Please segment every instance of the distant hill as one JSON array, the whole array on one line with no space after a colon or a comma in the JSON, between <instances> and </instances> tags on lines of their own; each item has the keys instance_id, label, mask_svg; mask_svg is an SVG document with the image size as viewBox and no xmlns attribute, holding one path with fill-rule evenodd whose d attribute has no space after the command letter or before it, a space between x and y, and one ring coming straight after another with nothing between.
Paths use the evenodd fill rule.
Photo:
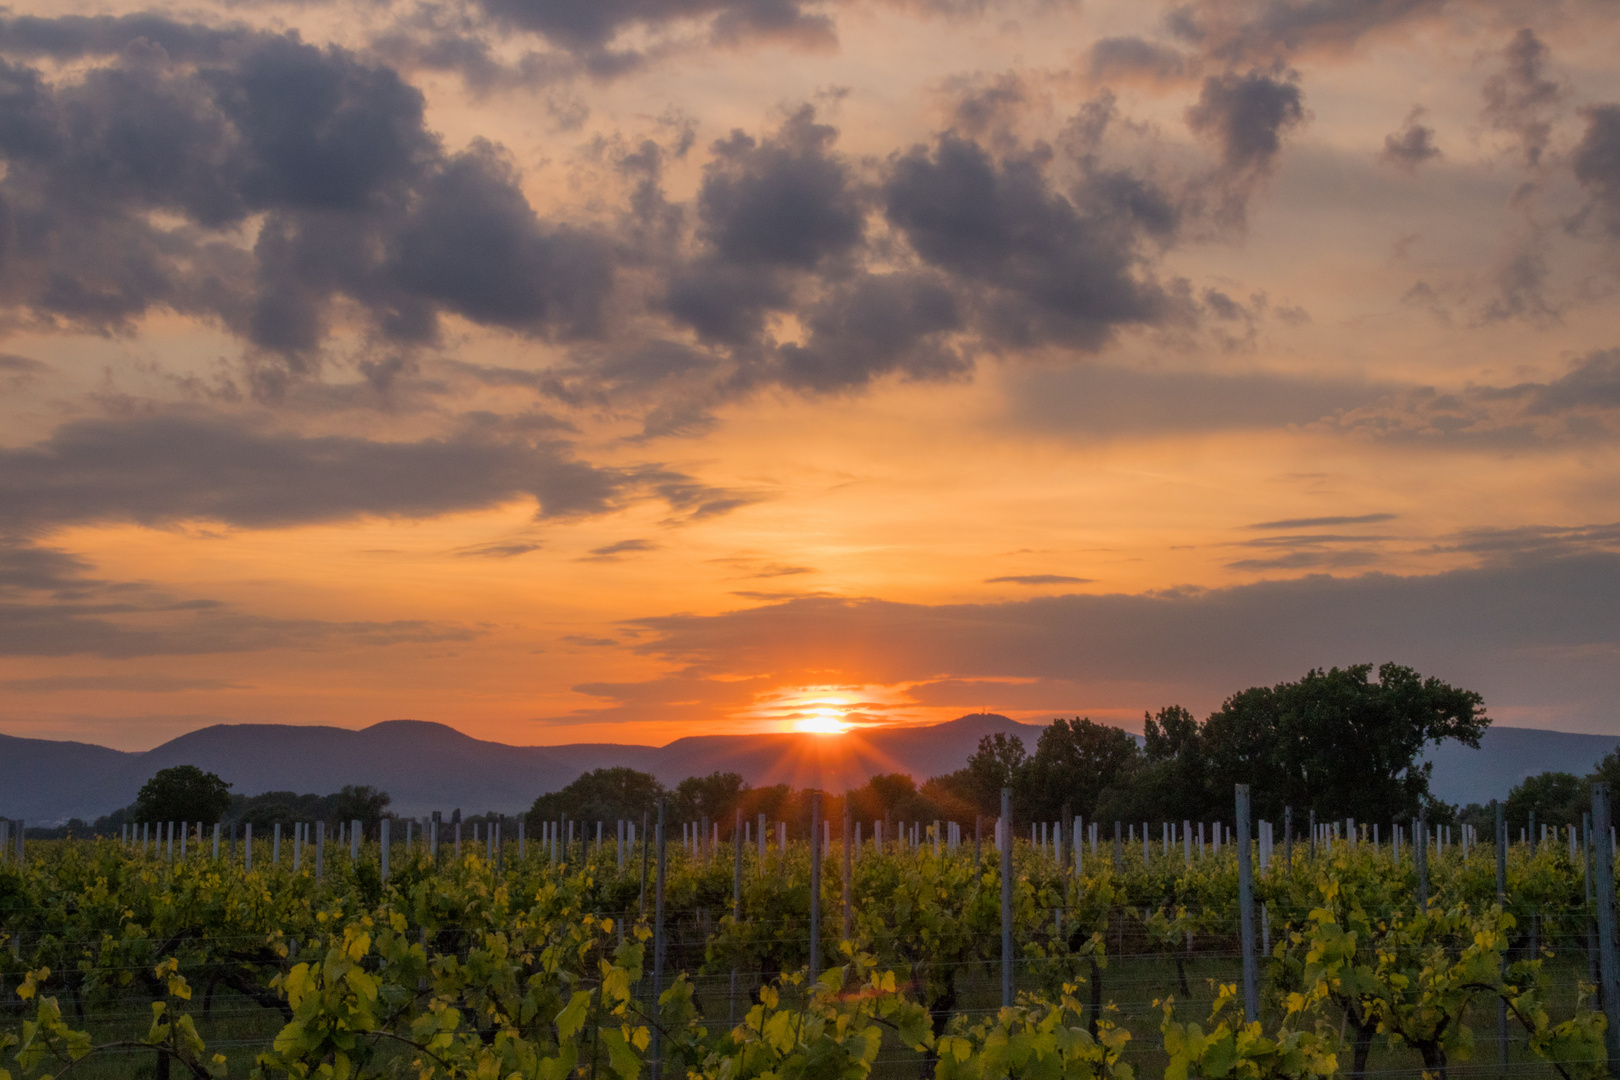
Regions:
<instances>
[{"instance_id":1,"label":"distant hill","mask_svg":"<svg viewBox=\"0 0 1620 1080\"><path fill-rule=\"evenodd\" d=\"M348 784L371 784L391 792L397 812L414 817L437 810L516 812L527 808L538 794L556 790L592 768L626 766L652 773L667 784L716 771L735 771L755 786L782 782L842 791L882 772L907 772L920 780L960 768L985 734L1001 732L1022 738L1032 750L1042 725L1024 724L996 714L971 714L943 724L879 728L834 737L803 734L717 735L682 738L662 747L610 744L523 747L475 739L442 724L407 720L385 721L360 730L294 725L218 725L191 732L140 754L87 744L0 736L0 815L46 824L77 817L90 819L131 803L143 782L160 768L188 763L219 774L244 795L276 790L325 794ZM1435 795L1452 803L1483 802L1501 796L1526 776L1553 769L1585 774L1620 738L1493 726L1476 751L1449 744L1432 752Z\"/></svg>"},{"instance_id":2,"label":"distant hill","mask_svg":"<svg viewBox=\"0 0 1620 1080\"><path fill-rule=\"evenodd\" d=\"M1485 732L1478 751L1451 742L1431 749L1426 757L1435 763L1431 789L1436 796L1453 804L1485 803L1494 798L1505 798L1512 787L1527 777L1548 771L1562 771L1585 777L1602 757L1620 745L1620 737L1494 726Z\"/></svg>"},{"instance_id":3,"label":"distant hill","mask_svg":"<svg viewBox=\"0 0 1620 1080\"><path fill-rule=\"evenodd\" d=\"M736 771L755 786L780 782L836 790L859 785L878 773L902 771L921 779L960 768L985 734L1004 732L1022 737L1032 750L1041 729L994 714L972 714L943 724L854 731L838 737L797 734L699 736L680 739L663 747L611 744L522 747L475 739L442 724L407 720L385 721L360 730L296 725L217 725L191 732L143 753L126 753L92 745L0 736L0 817L22 817L41 824L79 817L88 820L130 803L146 779L162 768L187 763L220 775L243 795L275 790L328 794L346 784L370 784L391 792L394 810L409 817L458 807L468 812L525 810L537 795L558 789L592 768L627 766L651 773L667 784L716 771Z\"/></svg>"}]
</instances>

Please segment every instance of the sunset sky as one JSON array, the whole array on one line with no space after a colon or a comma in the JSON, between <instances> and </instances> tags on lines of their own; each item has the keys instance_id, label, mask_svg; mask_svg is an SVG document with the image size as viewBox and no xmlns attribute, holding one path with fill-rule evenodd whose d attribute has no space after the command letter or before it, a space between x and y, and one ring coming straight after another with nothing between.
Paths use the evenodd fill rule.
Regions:
<instances>
[{"instance_id":1,"label":"sunset sky","mask_svg":"<svg viewBox=\"0 0 1620 1080\"><path fill-rule=\"evenodd\" d=\"M1333 665L1393 660L1481 692L1497 723L1620 735L1620 4L1605 0L1535 4L1434 0L1197 0L1173 4L1048 0L373 0L140 5L23 0L0 22L0 732L142 749L213 722L365 724L409 716L512 743L663 742L687 734L942 720L982 708L1031 721L1078 714L1139 728L1142 712L1178 702L1204 716L1231 692Z\"/></svg>"}]
</instances>

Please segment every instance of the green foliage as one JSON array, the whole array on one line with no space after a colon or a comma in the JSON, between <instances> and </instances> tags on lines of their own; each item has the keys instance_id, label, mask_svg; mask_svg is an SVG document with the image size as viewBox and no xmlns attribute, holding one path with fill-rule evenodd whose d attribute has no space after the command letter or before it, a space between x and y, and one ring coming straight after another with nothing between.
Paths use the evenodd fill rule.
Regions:
<instances>
[{"instance_id":1,"label":"green foliage","mask_svg":"<svg viewBox=\"0 0 1620 1080\"><path fill-rule=\"evenodd\" d=\"M1590 810L1590 787L1580 778L1568 772L1550 771L1528 777L1512 788L1504 807L1507 822L1511 830L1527 826L1532 813L1538 829L1541 825L1568 826L1581 824L1583 810Z\"/></svg>"},{"instance_id":2,"label":"green foliage","mask_svg":"<svg viewBox=\"0 0 1620 1080\"><path fill-rule=\"evenodd\" d=\"M1236 988L1232 985L1221 985L1208 1022L1208 1030L1194 1022L1183 1024L1174 1019L1173 999L1161 1003L1164 1015L1161 1029L1167 1061L1164 1080L1186 1080L1190 1077L1253 1080L1301 1080L1338 1075L1335 1033L1319 1018L1307 1029L1299 1024L1309 1018L1291 1003L1280 1028L1268 1036L1259 1021L1245 1022L1233 1016Z\"/></svg>"},{"instance_id":3,"label":"green foliage","mask_svg":"<svg viewBox=\"0 0 1620 1080\"><path fill-rule=\"evenodd\" d=\"M534 835L546 820L558 820L565 816L581 821L626 819L639 821L644 813L655 814L656 801L667 793L664 787L654 776L627 767L600 768L586 773L559 791L538 797L527 814L527 827Z\"/></svg>"},{"instance_id":4,"label":"green foliage","mask_svg":"<svg viewBox=\"0 0 1620 1080\"><path fill-rule=\"evenodd\" d=\"M1034 755L1026 762L1018 778L1019 785L1017 815L1021 820L1059 820L1067 806L1070 815L1079 814L1091 818L1104 791L1128 778L1141 758L1135 738L1122 729L1082 718L1058 719L1042 730Z\"/></svg>"},{"instance_id":5,"label":"green foliage","mask_svg":"<svg viewBox=\"0 0 1620 1080\"><path fill-rule=\"evenodd\" d=\"M230 785L217 776L190 765L179 765L160 770L141 787L133 808L134 820L146 822L200 822L210 824L217 823L231 806Z\"/></svg>"},{"instance_id":6,"label":"green foliage","mask_svg":"<svg viewBox=\"0 0 1620 1080\"><path fill-rule=\"evenodd\" d=\"M1231 696L1203 727L1201 736L1208 763L1207 788L1226 807L1235 783L1251 784L1257 816L1279 819L1284 805L1292 805L1296 818L1310 808L1325 816L1350 816L1361 821L1387 821L1410 818L1431 801L1428 786L1432 764L1417 761L1426 744L1452 738L1474 748L1488 724L1480 695L1420 675L1411 669L1388 662L1379 667L1377 681L1371 681L1372 664L1312 671L1298 682L1252 688Z\"/></svg>"},{"instance_id":7,"label":"green foliage","mask_svg":"<svg viewBox=\"0 0 1620 1080\"><path fill-rule=\"evenodd\" d=\"M1064 985L1055 1002L1036 995L1024 995L1018 1006L1001 1009L994 1017L974 1023L959 1019L938 1042L935 1080L1132 1080L1135 1071L1121 1059L1131 1035L1107 1019L1099 1019L1095 1036L1084 1023L1082 1004L1074 997L1075 985Z\"/></svg>"}]
</instances>

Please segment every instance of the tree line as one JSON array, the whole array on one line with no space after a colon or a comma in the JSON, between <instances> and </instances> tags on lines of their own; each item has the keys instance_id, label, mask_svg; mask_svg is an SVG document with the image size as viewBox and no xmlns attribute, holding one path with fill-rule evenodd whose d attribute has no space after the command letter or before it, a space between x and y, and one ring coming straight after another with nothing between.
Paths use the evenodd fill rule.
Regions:
<instances>
[{"instance_id":1,"label":"tree line","mask_svg":"<svg viewBox=\"0 0 1620 1080\"><path fill-rule=\"evenodd\" d=\"M842 794L823 793L823 815L838 822L846 807L862 822L971 821L999 816L1001 790L1011 788L1015 824L1071 820L1074 815L1105 822L1215 821L1231 817L1233 784L1249 783L1256 817L1280 822L1287 806L1302 823L1308 814L1370 822L1407 821L1424 810L1432 823L1454 823L1464 812L1435 798L1429 788L1433 765L1422 760L1424 749L1451 738L1474 748L1490 723L1480 695L1393 663L1312 670L1299 680L1239 691L1201 722L1179 704L1145 715L1143 737L1083 717L1059 718L1042 730L1032 751L1021 739L1000 733L984 737L960 770L918 782L904 773L881 774ZM588 771L559 791L540 795L524 815L533 836L545 821L638 821L665 798L670 822L713 821L728 838L735 815L808 825L812 791L783 784L753 787L733 771L690 777L669 788L651 774L619 766ZM371 826L390 813L388 793L359 785L325 796L275 792L249 797L231 794L224 780L190 766L178 766L153 776L132 806L84 830L113 833L125 820L252 821L257 828L294 821L359 819ZM1521 804L1576 806L1580 793L1558 774L1510 797L1510 815ZM1537 821L1564 822L1544 810ZM500 817L493 812L468 821Z\"/></svg>"}]
</instances>

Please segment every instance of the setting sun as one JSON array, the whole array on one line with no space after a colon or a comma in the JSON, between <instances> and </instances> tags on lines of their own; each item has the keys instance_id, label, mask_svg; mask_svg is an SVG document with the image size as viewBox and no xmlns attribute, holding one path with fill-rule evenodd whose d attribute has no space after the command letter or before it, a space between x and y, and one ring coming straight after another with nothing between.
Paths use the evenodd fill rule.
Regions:
<instances>
[{"instance_id":1,"label":"setting sun","mask_svg":"<svg viewBox=\"0 0 1620 1080\"><path fill-rule=\"evenodd\" d=\"M849 724L844 720L842 711L836 707L823 705L806 709L803 715L795 722L794 730L805 733L834 734L841 734L849 730Z\"/></svg>"}]
</instances>

